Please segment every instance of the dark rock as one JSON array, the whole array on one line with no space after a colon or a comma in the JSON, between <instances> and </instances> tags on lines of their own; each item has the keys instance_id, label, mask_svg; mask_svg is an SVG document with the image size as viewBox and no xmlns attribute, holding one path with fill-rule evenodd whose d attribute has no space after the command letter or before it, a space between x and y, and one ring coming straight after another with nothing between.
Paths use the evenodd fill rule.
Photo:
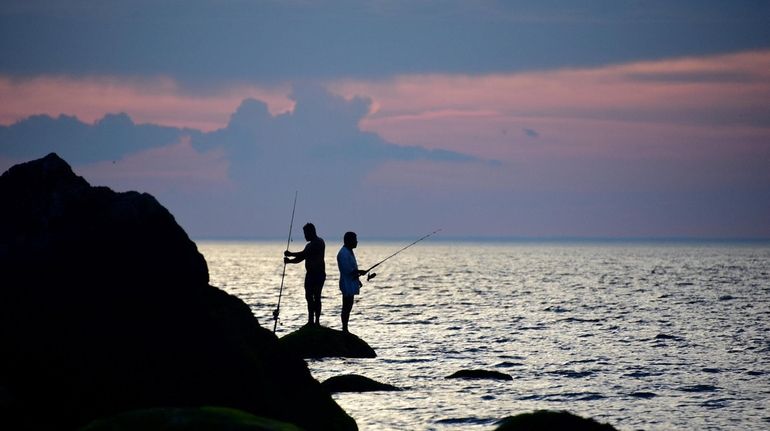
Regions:
<instances>
[{"instance_id":1,"label":"dark rock","mask_svg":"<svg viewBox=\"0 0 770 431\"><path fill-rule=\"evenodd\" d=\"M303 358L345 357L350 358L376 358L376 352L364 341L352 334L317 325L306 325L298 330L280 338L279 343L287 350Z\"/></svg>"},{"instance_id":2,"label":"dark rock","mask_svg":"<svg viewBox=\"0 0 770 431\"><path fill-rule=\"evenodd\" d=\"M108 418L95 421L79 431L83 431L219 431L223 430L232 431L302 431L296 425L256 416L236 409L212 407L201 407L199 408L161 408L127 412Z\"/></svg>"},{"instance_id":3,"label":"dark rock","mask_svg":"<svg viewBox=\"0 0 770 431\"><path fill-rule=\"evenodd\" d=\"M3 389L0 406L0 429L74 430L96 419L124 411L163 406L226 406L297 424L307 429L356 429L355 423L311 376L302 358L283 352L271 331L261 328L246 303L208 284L207 262L170 213L150 195L133 192L116 193L105 187L92 187L54 153L41 159L15 166L0 176L0 273L4 277L0 289L0 385Z\"/></svg>"},{"instance_id":4,"label":"dark rock","mask_svg":"<svg viewBox=\"0 0 770 431\"><path fill-rule=\"evenodd\" d=\"M539 410L532 413L526 413L507 417L498 422L498 426L494 431L617 431L613 426L606 424L601 424L592 419L586 419L565 411L555 411Z\"/></svg>"},{"instance_id":5,"label":"dark rock","mask_svg":"<svg viewBox=\"0 0 770 431\"><path fill-rule=\"evenodd\" d=\"M350 374L331 377L321 384L329 393L348 392L361 392L384 391L400 391L401 389L392 385L381 383L360 375Z\"/></svg>"},{"instance_id":6,"label":"dark rock","mask_svg":"<svg viewBox=\"0 0 770 431\"><path fill-rule=\"evenodd\" d=\"M32 276L34 281L78 280L86 271L91 279L101 278L105 281L119 281L122 285L142 288L152 281L156 284L169 283L168 290L179 286L207 284L208 272L206 262L193 243L167 210L150 195L134 192L116 193L105 187L92 187L81 177L75 175L67 163L52 153L44 158L14 166L4 173L0 182L0 200L4 209L0 215L0 266L4 275L18 276L25 282Z\"/></svg>"},{"instance_id":7,"label":"dark rock","mask_svg":"<svg viewBox=\"0 0 770 431\"><path fill-rule=\"evenodd\" d=\"M453 378L470 379L482 379L505 380L514 380L511 376L507 374L495 371L481 370L461 370L446 377L449 379Z\"/></svg>"}]
</instances>

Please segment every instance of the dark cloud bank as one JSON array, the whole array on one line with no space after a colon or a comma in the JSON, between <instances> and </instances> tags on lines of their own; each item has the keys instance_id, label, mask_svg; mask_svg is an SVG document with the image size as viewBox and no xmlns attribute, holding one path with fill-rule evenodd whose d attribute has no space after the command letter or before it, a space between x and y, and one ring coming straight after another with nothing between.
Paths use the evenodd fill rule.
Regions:
<instances>
[{"instance_id":1,"label":"dark cloud bank","mask_svg":"<svg viewBox=\"0 0 770 431\"><path fill-rule=\"evenodd\" d=\"M188 137L193 147L201 154L214 150L224 154L232 187L209 191L209 195L186 196L170 194L159 197L193 227L193 234L233 236L250 235L262 236L268 233L246 227L262 221L279 223L275 207L281 203L289 204L295 191L300 191L302 211L318 220L336 220L355 217L358 205L367 197L362 195L362 184L367 174L388 161L426 161L434 163L471 163L495 165L469 155L445 150L397 145L386 141L376 134L360 130L358 123L368 113L371 102L368 98L358 97L348 100L313 85L299 85L293 91L294 111L272 116L264 102L247 98L232 115L227 127L207 133L196 130L134 123L127 114L110 114L93 124L87 124L74 117L62 115L56 118L45 115L32 116L9 126L0 126L0 156L19 161L41 157L50 152L55 152L77 167L103 161L116 161L141 151L173 145Z\"/></svg>"},{"instance_id":2,"label":"dark cloud bank","mask_svg":"<svg viewBox=\"0 0 770 431\"><path fill-rule=\"evenodd\" d=\"M17 159L33 158L55 151L72 163L85 163L117 159L136 152L168 145L189 136L197 150L208 150L222 146L231 157L234 178L239 178L239 169L248 170L255 158L272 162L309 161L327 162L340 161L365 165L390 160L479 161L472 156L451 151L393 144L384 140L376 134L360 130L358 124L369 111L371 99L360 97L349 100L329 93L323 88L311 85L296 87L291 96L296 103L294 111L273 116L264 102L254 99L245 99L231 117L227 127L206 134L196 129L168 127L151 124L136 124L126 113L108 114L93 124L84 123L74 116L61 115L56 118L46 115L31 116L10 126L0 126L0 155Z\"/></svg>"},{"instance_id":3,"label":"dark cloud bank","mask_svg":"<svg viewBox=\"0 0 770 431\"><path fill-rule=\"evenodd\" d=\"M235 80L293 80L350 76L389 76L407 73L491 73L595 65L687 55L702 55L770 47L770 6L767 2L746 0L702 0L626 2L590 1L443 2L287 1L115 1L6 0L0 6L0 73L18 76L43 74L172 75L179 81L196 83Z\"/></svg>"}]
</instances>

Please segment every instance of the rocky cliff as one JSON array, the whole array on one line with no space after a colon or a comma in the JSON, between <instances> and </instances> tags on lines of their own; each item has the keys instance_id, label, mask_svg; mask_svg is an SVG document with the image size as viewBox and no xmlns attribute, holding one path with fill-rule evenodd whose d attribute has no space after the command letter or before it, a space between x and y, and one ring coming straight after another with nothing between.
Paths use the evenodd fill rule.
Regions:
<instances>
[{"instance_id":1,"label":"rocky cliff","mask_svg":"<svg viewBox=\"0 0 770 431\"><path fill-rule=\"evenodd\" d=\"M224 406L296 424L306 429L335 430L357 429L355 423L329 396L311 376L303 360L280 347L274 334L260 326L248 307L237 298L209 285L206 261L170 213L150 195L135 192L117 193L105 187L92 187L54 153L40 159L12 167L0 177L0 369L0 429L73 430L99 418L130 410L163 407Z\"/></svg>"}]
</instances>

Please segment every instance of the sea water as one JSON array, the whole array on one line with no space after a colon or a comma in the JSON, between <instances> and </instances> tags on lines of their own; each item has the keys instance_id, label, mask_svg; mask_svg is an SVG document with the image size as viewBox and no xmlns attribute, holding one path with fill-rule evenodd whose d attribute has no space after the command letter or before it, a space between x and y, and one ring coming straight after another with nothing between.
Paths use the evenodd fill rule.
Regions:
<instances>
[{"instance_id":1,"label":"sea water","mask_svg":"<svg viewBox=\"0 0 770 431\"><path fill-rule=\"evenodd\" d=\"M379 355L372 359L328 359L307 361L312 374L319 382L336 375L356 373L404 389L399 392L342 393L333 396L364 430L494 430L497 419L539 409L565 410L611 424L620 430L770 430L770 244L597 243L489 243L425 241L378 266L378 276L363 286L352 311L350 330L370 344ZM197 243L208 262L211 284L245 300L262 326L273 329L272 313L278 300L285 242L209 242ZM300 328L308 320L303 285L304 269L301 265L287 265L277 331L278 337ZM340 245L328 242L326 251L327 279L323 293L322 324L339 330L341 301L335 257ZM404 245L396 242L367 243L364 237L355 253L362 269L390 255ZM486 369L510 374L512 381L445 379L460 369Z\"/></svg>"}]
</instances>

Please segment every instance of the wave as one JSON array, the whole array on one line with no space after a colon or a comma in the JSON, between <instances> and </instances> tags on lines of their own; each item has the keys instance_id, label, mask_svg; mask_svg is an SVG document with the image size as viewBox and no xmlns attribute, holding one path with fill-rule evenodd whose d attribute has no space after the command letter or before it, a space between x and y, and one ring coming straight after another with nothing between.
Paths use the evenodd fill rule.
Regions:
<instances>
[{"instance_id":1,"label":"wave","mask_svg":"<svg viewBox=\"0 0 770 431\"><path fill-rule=\"evenodd\" d=\"M537 394L520 397L519 400L526 401L593 401L607 398L606 396L599 393L591 392L575 392L569 393L545 394Z\"/></svg>"},{"instance_id":2,"label":"wave","mask_svg":"<svg viewBox=\"0 0 770 431\"><path fill-rule=\"evenodd\" d=\"M584 371L562 370L557 370L548 373L548 374L557 375L569 378L577 378L590 377L596 373L592 371Z\"/></svg>"},{"instance_id":3,"label":"wave","mask_svg":"<svg viewBox=\"0 0 770 431\"><path fill-rule=\"evenodd\" d=\"M715 386L703 384L698 385L687 386L679 388L680 391L687 392L715 392L721 389Z\"/></svg>"}]
</instances>

